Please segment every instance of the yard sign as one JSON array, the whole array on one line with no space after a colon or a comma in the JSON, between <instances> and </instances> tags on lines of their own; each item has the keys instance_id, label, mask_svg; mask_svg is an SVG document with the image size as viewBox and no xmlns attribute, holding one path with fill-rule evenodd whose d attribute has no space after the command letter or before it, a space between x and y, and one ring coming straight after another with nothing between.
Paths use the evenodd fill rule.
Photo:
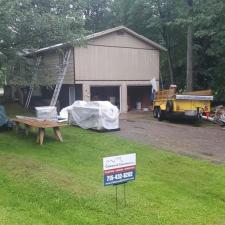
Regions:
<instances>
[{"instance_id":1,"label":"yard sign","mask_svg":"<svg viewBox=\"0 0 225 225\"><path fill-rule=\"evenodd\" d=\"M105 186L120 184L125 183L132 180L135 180L136 168L136 152L132 154L122 155L109 157L103 158L104 181Z\"/></svg>"}]
</instances>

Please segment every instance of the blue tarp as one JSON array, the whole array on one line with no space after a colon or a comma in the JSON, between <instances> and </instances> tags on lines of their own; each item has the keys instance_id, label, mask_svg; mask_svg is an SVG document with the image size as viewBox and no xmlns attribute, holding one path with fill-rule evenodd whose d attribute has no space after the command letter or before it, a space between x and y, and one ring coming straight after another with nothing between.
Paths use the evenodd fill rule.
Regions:
<instances>
[{"instance_id":1,"label":"blue tarp","mask_svg":"<svg viewBox=\"0 0 225 225\"><path fill-rule=\"evenodd\" d=\"M8 119L6 115L4 106L0 105L0 126L6 125L8 123Z\"/></svg>"}]
</instances>

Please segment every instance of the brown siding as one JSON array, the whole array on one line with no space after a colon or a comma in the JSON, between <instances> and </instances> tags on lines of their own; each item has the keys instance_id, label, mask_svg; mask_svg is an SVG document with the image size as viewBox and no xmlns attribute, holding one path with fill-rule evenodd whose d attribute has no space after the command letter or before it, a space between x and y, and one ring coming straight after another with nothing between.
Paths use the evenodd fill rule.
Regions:
<instances>
[{"instance_id":1,"label":"brown siding","mask_svg":"<svg viewBox=\"0 0 225 225\"><path fill-rule=\"evenodd\" d=\"M53 51L53 52L44 53L43 58L41 63L42 67L46 68L47 64L48 65L52 68L53 67L59 66L59 53L57 51ZM74 82L74 74L73 59L73 55L71 51L71 54L67 71L66 76L65 74L64 84L73 84ZM52 69L48 71L50 72L48 73L54 73L56 77L59 74L55 73L58 71L54 69Z\"/></svg>"},{"instance_id":2,"label":"brown siding","mask_svg":"<svg viewBox=\"0 0 225 225\"><path fill-rule=\"evenodd\" d=\"M71 51L71 53L69 63L67 70L67 72L64 79L64 84L74 84L74 66L73 55Z\"/></svg>"},{"instance_id":3,"label":"brown siding","mask_svg":"<svg viewBox=\"0 0 225 225\"><path fill-rule=\"evenodd\" d=\"M64 84L74 84L74 77L76 81L105 80L124 80L133 81L137 80L142 81L150 80L153 78L159 79L159 51L148 44L125 32L122 34L115 32L89 41L89 45L87 47L79 48L75 48L75 74L74 76L73 54L71 53L70 61L66 75L64 80ZM56 52L50 52L44 55L44 63L50 65L58 65L59 61L59 54Z\"/></svg>"}]
</instances>

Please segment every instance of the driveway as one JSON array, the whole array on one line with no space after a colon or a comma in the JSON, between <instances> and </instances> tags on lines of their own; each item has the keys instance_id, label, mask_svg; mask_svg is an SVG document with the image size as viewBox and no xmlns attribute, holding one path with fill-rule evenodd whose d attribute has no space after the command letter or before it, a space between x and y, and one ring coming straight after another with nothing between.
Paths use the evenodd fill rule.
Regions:
<instances>
[{"instance_id":1,"label":"driveway","mask_svg":"<svg viewBox=\"0 0 225 225\"><path fill-rule=\"evenodd\" d=\"M115 135L138 142L156 147L162 149L174 152L180 154L204 159L209 160L215 162L225 162L225 131L220 127L209 122L204 122L197 126L193 123L186 121L186 123L171 122L167 121L160 122L153 118L151 113L150 112L146 113L134 113L122 114L120 120L120 126L121 130L114 133Z\"/></svg>"}]
</instances>

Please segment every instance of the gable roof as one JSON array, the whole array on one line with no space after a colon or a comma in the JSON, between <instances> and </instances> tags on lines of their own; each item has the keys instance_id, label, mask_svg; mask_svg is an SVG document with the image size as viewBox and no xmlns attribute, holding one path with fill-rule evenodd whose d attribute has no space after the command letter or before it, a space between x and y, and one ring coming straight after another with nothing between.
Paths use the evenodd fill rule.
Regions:
<instances>
[{"instance_id":1,"label":"gable roof","mask_svg":"<svg viewBox=\"0 0 225 225\"><path fill-rule=\"evenodd\" d=\"M111 33L119 31L124 31L142 41L154 47L159 50L163 51L167 51L167 49L153 41L147 38L124 26L120 26L113 28L109 29L89 35L85 37L85 40L89 40L104 36Z\"/></svg>"},{"instance_id":2,"label":"gable roof","mask_svg":"<svg viewBox=\"0 0 225 225\"><path fill-rule=\"evenodd\" d=\"M167 49L153 41L143 36L128 28L124 26L119 26L114 28L113 28L103 31L91 34L85 37L84 36L84 40L90 40L104 36L110 34L114 32L120 31L124 31L142 41L152 46L158 50L165 51L167 51ZM47 47L38 49L34 51L25 54L25 56L29 56L34 55L45 52L61 48L66 47L71 47L73 46L69 43L61 43Z\"/></svg>"}]
</instances>

